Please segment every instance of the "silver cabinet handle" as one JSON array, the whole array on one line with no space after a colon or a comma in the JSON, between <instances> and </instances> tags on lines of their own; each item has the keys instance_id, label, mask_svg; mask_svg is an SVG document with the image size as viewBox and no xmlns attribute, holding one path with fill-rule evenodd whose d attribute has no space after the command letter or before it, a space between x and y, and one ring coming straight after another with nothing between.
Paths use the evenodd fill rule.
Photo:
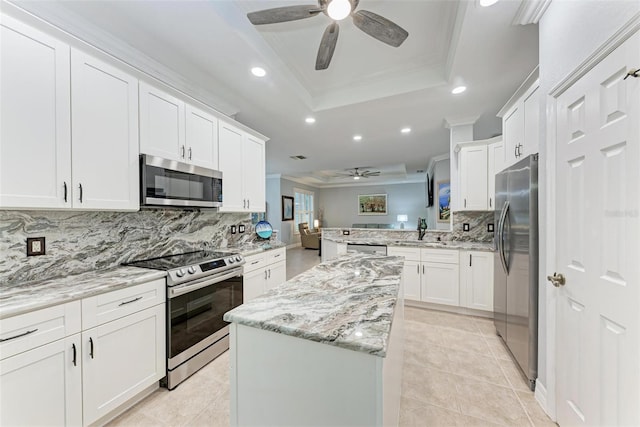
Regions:
<instances>
[{"instance_id":1,"label":"silver cabinet handle","mask_svg":"<svg viewBox=\"0 0 640 427\"><path fill-rule=\"evenodd\" d=\"M265 273L264 275L265 277L264 278L266 281L267 277L267 270L265 270L264 273Z\"/></svg>"},{"instance_id":2,"label":"silver cabinet handle","mask_svg":"<svg viewBox=\"0 0 640 427\"><path fill-rule=\"evenodd\" d=\"M469 265L471 268L472 264L472 254L469 254Z\"/></svg>"},{"instance_id":3,"label":"silver cabinet handle","mask_svg":"<svg viewBox=\"0 0 640 427\"><path fill-rule=\"evenodd\" d=\"M190 146L188 151L189 155L188 153L188 159L191 160L192 160L192 149Z\"/></svg>"},{"instance_id":4,"label":"silver cabinet handle","mask_svg":"<svg viewBox=\"0 0 640 427\"><path fill-rule=\"evenodd\" d=\"M27 331L21 334L16 335L8 338L4 338L0 339L0 342L4 342L22 337L29 335L39 330L38 329L37 327L36 329Z\"/></svg>"},{"instance_id":5,"label":"silver cabinet handle","mask_svg":"<svg viewBox=\"0 0 640 427\"><path fill-rule=\"evenodd\" d=\"M90 350L89 354L92 359L94 358L94 343L91 337L89 337Z\"/></svg>"},{"instance_id":6,"label":"silver cabinet handle","mask_svg":"<svg viewBox=\"0 0 640 427\"><path fill-rule=\"evenodd\" d=\"M185 147L183 144L181 147L181 152L180 157L184 159L185 157Z\"/></svg>"},{"instance_id":7,"label":"silver cabinet handle","mask_svg":"<svg viewBox=\"0 0 640 427\"><path fill-rule=\"evenodd\" d=\"M63 181L64 198L64 202L67 203L68 199L68 192L66 180L64 183Z\"/></svg>"},{"instance_id":8,"label":"silver cabinet handle","mask_svg":"<svg viewBox=\"0 0 640 427\"><path fill-rule=\"evenodd\" d=\"M270 278L271 272L270 268L268 271L268 278Z\"/></svg>"},{"instance_id":9,"label":"silver cabinet handle","mask_svg":"<svg viewBox=\"0 0 640 427\"><path fill-rule=\"evenodd\" d=\"M83 188L81 182L79 185L79 202L82 203L83 201Z\"/></svg>"},{"instance_id":10,"label":"silver cabinet handle","mask_svg":"<svg viewBox=\"0 0 640 427\"><path fill-rule=\"evenodd\" d=\"M243 209L246 209L246 199L243 199Z\"/></svg>"},{"instance_id":11,"label":"silver cabinet handle","mask_svg":"<svg viewBox=\"0 0 640 427\"><path fill-rule=\"evenodd\" d=\"M466 197L464 200L464 206L466 209L467 204Z\"/></svg>"},{"instance_id":12,"label":"silver cabinet handle","mask_svg":"<svg viewBox=\"0 0 640 427\"><path fill-rule=\"evenodd\" d=\"M135 302L143 298L142 297L142 296L135 298L129 301L122 302L118 305L121 306Z\"/></svg>"},{"instance_id":13,"label":"silver cabinet handle","mask_svg":"<svg viewBox=\"0 0 640 427\"><path fill-rule=\"evenodd\" d=\"M250 209L250 199L247 199L247 209Z\"/></svg>"},{"instance_id":14,"label":"silver cabinet handle","mask_svg":"<svg viewBox=\"0 0 640 427\"><path fill-rule=\"evenodd\" d=\"M417 269L417 274L420 274L420 266L418 265L416 265Z\"/></svg>"},{"instance_id":15,"label":"silver cabinet handle","mask_svg":"<svg viewBox=\"0 0 640 427\"><path fill-rule=\"evenodd\" d=\"M424 275L425 271L425 267L423 264L422 268L422 272Z\"/></svg>"},{"instance_id":16,"label":"silver cabinet handle","mask_svg":"<svg viewBox=\"0 0 640 427\"><path fill-rule=\"evenodd\" d=\"M492 205L492 198L489 198L489 206L491 209Z\"/></svg>"},{"instance_id":17,"label":"silver cabinet handle","mask_svg":"<svg viewBox=\"0 0 640 427\"><path fill-rule=\"evenodd\" d=\"M72 345L73 355L73 357L72 362L74 366L77 366L76 358L77 354L76 346L74 342Z\"/></svg>"}]
</instances>

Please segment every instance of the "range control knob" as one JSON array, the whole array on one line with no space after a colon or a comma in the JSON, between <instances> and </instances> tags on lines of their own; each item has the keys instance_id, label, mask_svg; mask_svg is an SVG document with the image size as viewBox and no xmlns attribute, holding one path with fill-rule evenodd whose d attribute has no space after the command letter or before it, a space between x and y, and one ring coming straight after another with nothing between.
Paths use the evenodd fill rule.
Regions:
<instances>
[{"instance_id":1,"label":"range control knob","mask_svg":"<svg viewBox=\"0 0 640 427\"><path fill-rule=\"evenodd\" d=\"M240 255L236 255L235 257L235 261L239 262L242 261L242 257Z\"/></svg>"},{"instance_id":2,"label":"range control knob","mask_svg":"<svg viewBox=\"0 0 640 427\"><path fill-rule=\"evenodd\" d=\"M229 264L233 264L235 261L233 257L231 257L227 259L227 261Z\"/></svg>"},{"instance_id":3,"label":"range control knob","mask_svg":"<svg viewBox=\"0 0 640 427\"><path fill-rule=\"evenodd\" d=\"M186 271L184 269L180 269L176 271L176 276L181 278L182 277L186 274Z\"/></svg>"},{"instance_id":4,"label":"range control knob","mask_svg":"<svg viewBox=\"0 0 640 427\"><path fill-rule=\"evenodd\" d=\"M189 274L193 274L196 273L196 268L194 266L190 266L187 271L188 271Z\"/></svg>"}]
</instances>

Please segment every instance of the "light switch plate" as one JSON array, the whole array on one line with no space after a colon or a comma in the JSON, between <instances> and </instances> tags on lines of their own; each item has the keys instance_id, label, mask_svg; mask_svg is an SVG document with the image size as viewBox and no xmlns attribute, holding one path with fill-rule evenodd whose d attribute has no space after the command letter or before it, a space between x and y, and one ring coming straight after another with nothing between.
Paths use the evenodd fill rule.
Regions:
<instances>
[{"instance_id":1,"label":"light switch plate","mask_svg":"<svg viewBox=\"0 0 640 427\"><path fill-rule=\"evenodd\" d=\"M236 227L235 225L231 225L230 228L231 235L232 234L236 234Z\"/></svg>"},{"instance_id":2,"label":"light switch plate","mask_svg":"<svg viewBox=\"0 0 640 427\"><path fill-rule=\"evenodd\" d=\"M39 237L35 238L27 238L27 256L32 256L45 255L46 251L45 250L45 237Z\"/></svg>"},{"instance_id":3,"label":"light switch plate","mask_svg":"<svg viewBox=\"0 0 640 427\"><path fill-rule=\"evenodd\" d=\"M487 231L490 232L494 232L494 225L493 223L489 223L488 225L487 223Z\"/></svg>"},{"instance_id":4,"label":"light switch plate","mask_svg":"<svg viewBox=\"0 0 640 427\"><path fill-rule=\"evenodd\" d=\"M240 233L244 233L245 231L245 226L244 224L240 224L238 227L238 232Z\"/></svg>"},{"instance_id":5,"label":"light switch plate","mask_svg":"<svg viewBox=\"0 0 640 427\"><path fill-rule=\"evenodd\" d=\"M469 223L463 223L463 231L467 232L470 231L470 227Z\"/></svg>"},{"instance_id":6,"label":"light switch plate","mask_svg":"<svg viewBox=\"0 0 640 427\"><path fill-rule=\"evenodd\" d=\"M342 230L342 234L346 236L349 235L350 235L350 231L348 230Z\"/></svg>"}]
</instances>

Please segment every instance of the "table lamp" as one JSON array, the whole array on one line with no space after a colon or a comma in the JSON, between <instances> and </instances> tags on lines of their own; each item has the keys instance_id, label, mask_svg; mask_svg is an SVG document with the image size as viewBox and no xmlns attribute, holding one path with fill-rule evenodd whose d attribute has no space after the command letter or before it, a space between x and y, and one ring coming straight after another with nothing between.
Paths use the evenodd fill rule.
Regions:
<instances>
[{"instance_id":1,"label":"table lamp","mask_svg":"<svg viewBox=\"0 0 640 427\"><path fill-rule=\"evenodd\" d=\"M408 221L408 215L404 214L401 214L397 215L397 221L400 222L400 229L404 229L404 223Z\"/></svg>"}]
</instances>

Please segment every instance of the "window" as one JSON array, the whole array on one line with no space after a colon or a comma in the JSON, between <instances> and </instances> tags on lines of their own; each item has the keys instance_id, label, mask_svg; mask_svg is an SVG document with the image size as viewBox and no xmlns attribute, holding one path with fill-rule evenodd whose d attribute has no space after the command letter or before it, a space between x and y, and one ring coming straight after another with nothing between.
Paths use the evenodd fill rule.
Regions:
<instances>
[{"instance_id":1,"label":"window","mask_svg":"<svg viewBox=\"0 0 640 427\"><path fill-rule=\"evenodd\" d=\"M294 188L294 202L295 206L294 211L295 215L294 222L294 233L299 235L299 230L298 225L305 222L309 224L309 228L313 228L314 212L314 193L310 191L296 188Z\"/></svg>"}]
</instances>

